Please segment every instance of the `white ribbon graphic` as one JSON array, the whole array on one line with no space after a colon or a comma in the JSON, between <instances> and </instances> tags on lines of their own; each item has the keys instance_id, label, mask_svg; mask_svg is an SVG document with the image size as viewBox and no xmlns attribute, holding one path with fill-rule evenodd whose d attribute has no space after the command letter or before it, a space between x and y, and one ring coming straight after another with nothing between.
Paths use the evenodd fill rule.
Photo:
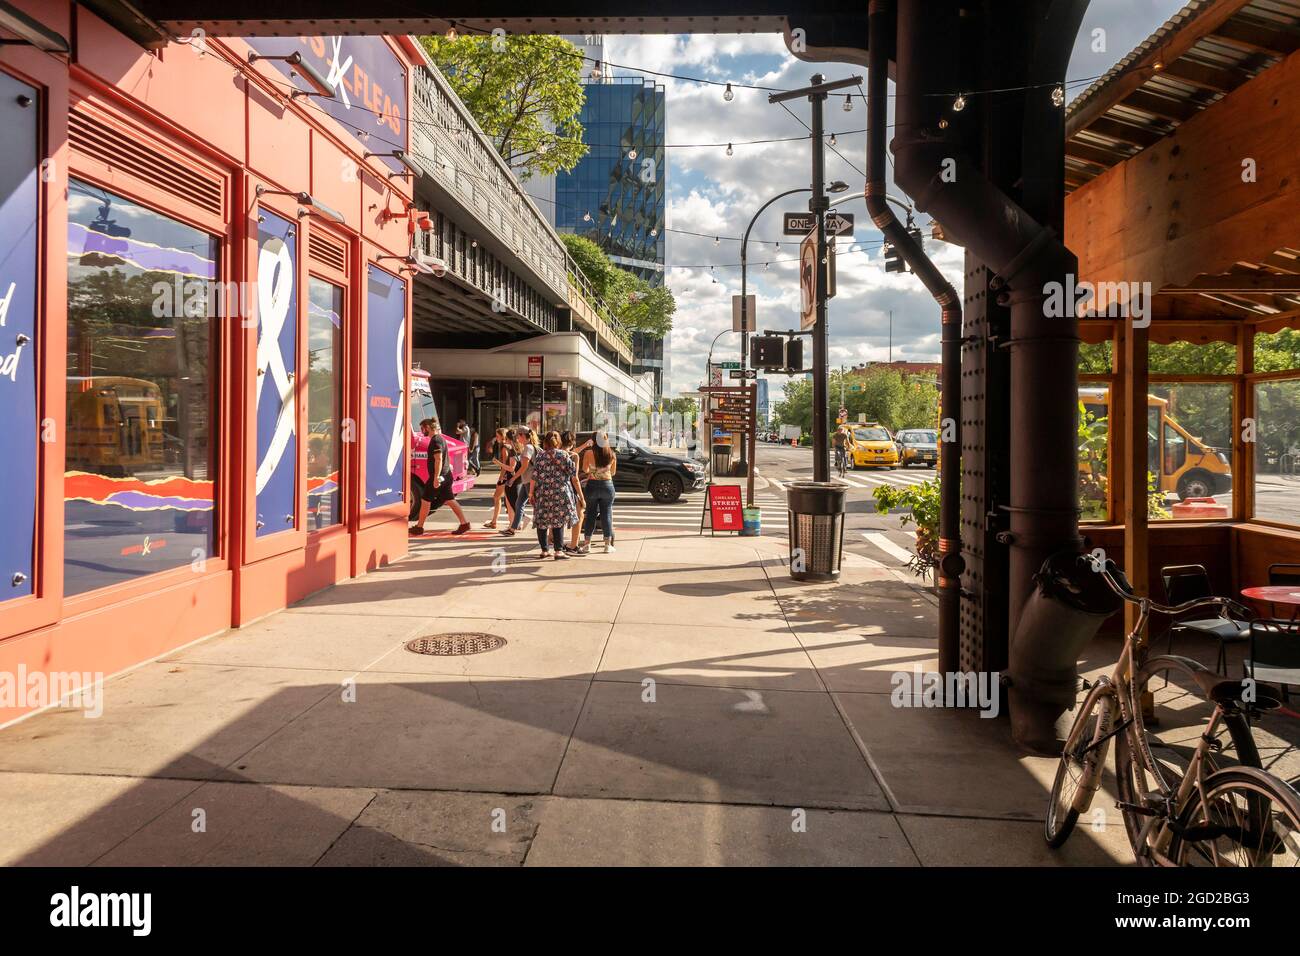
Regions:
<instances>
[{"instance_id":1,"label":"white ribbon graphic","mask_svg":"<svg viewBox=\"0 0 1300 956\"><path fill-rule=\"evenodd\" d=\"M404 425L405 421L405 384L406 380L405 369L405 326L404 315L398 330L396 355L397 369L398 395L396 416L387 459L387 469L389 476L393 475L401 459L405 443Z\"/></svg>"},{"instance_id":2,"label":"white ribbon graphic","mask_svg":"<svg viewBox=\"0 0 1300 956\"><path fill-rule=\"evenodd\" d=\"M258 275L259 330L256 361L259 377L268 373L281 403L271 441L263 458L257 466L255 491L260 494L276 470L294 433L295 417L294 389L280 349L279 338L288 317L294 284L293 263L288 247L279 237L272 237L259 250ZM256 405L260 407L265 381L260 380L256 389Z\"/></svg>"}]
</instances>

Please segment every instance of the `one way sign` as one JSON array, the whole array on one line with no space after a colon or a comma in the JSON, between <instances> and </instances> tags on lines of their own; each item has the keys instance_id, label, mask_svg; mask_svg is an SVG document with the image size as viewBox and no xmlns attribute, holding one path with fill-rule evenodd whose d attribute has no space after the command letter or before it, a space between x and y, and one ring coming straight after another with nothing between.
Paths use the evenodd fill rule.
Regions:
<instances>
[{"instance_id":1,"label":"one way sign","mask_svg":"<svg viewBox=\"0 0 1300 956\"><path fill-rule=\"evenodd\" d=\"M783 231L785 235L802 236L812 231L815 226L815 216L811 213L801 213L783 212ZM827 213L825 219L827 237L851 236L854 229L854 216L850 214L834 213Z\"/></svg>"}]
</instances>

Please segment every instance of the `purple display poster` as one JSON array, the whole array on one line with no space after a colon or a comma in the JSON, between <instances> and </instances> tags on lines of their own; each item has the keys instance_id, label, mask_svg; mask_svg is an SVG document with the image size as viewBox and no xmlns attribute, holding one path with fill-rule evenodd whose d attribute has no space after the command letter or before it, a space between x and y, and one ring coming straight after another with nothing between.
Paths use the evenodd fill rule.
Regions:
<instances>
[{"instance_id":1,"label":"purple display poster","mask_svg":"<svg viewBox=\"0 0 1300 956\"><path fill-rule=\"evenodd\" d=\"M407 374L406 341L406 284L403 279L370 265L367 278L366 377L366 398L367 408L365 464L366 491L365 508L372 509L404 501L406 447L406 403L405 386Z\"/></svg>"},{"instance_id":2,"label":"purple display poster","mask_svg":"<svg viewBox=\"0 0 1300 956\"><path fill-rule=\"evenodd\" d=\"M296 268L296 224L261 208L259 215L257 279L258 328L256 362L256 535L260 537L295 528L297 508L297 452L295 392L298 350Z\"/></svg>"},{"instance_id":3,"label":"purple display poster","mask_svg":"<svg viewBox=\"0 0 1300 956\"><path fill-rule=\"evenodd\" d=\"M0 152L0 410L0 444L4 457L0 477L0 602L32 595L40 429L37 417L37 312L38 211L40 198L39 120L41 108L38 91L0 71L0 126L4 131L5 146Z\"/></svg>"}]
</instances>

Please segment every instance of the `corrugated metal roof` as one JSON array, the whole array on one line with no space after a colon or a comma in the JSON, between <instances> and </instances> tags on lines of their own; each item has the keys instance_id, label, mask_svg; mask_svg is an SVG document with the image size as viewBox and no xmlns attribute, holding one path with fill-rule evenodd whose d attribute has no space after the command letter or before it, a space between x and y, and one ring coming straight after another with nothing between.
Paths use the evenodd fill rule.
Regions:
<instances>
[{"instance_id":1,"label":"corrugated metal roof","mask_svg":"<svg viewBox=\"0 0 1300 956\"><path fill-rule=\"evenodd\" d=\"M1066 186L1069 191L1158 142L1181 124L1300 48L1300 0L1193 0L1069 104L1066 111Z\"/></svg>"}]
</instances>

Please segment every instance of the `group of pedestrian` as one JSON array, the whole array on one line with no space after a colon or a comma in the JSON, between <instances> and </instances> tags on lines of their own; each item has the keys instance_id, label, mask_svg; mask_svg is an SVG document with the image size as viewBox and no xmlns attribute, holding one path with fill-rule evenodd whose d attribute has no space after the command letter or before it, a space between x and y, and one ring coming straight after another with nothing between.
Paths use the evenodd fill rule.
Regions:
<instances>
[{"instance_id":1,"label":"group of pedestrian","mask_svg":"<svg viewBox=\"0 0 1300 956\"><path fill-rule=\"evenodd\" d=\"M590 541L598 520L602 527L606 552L614 551L612 506L615 495L613 483L618 459L604 431L579 445L573 432L550 431L540 438L530 427L498 428L489 450L501 471L494 490L491 518L483 527L496 530L503 502L507 511L508 525L499 533L509 537L528 526L524 507L531 503L532 524L538 536L539 559L561 559L590 553Z\"/></svg>"},{"instance_id":2,"label":"group of pedestrian","mask_svg":"<svg viewBox=\"0 0 1300 956\"><path fill-rule=\"evenodd\" d=\"M531 427L497 428L487 451L500 470L493 492L491 517L483 527L497 530L503 504L508 524L498 532L510 537L532 524L537 534L541 559L558 559L588 554L597 523L601 526L606 553L615 551L612 507L615 497L616 454L604 430L578 445L573 431L549 431L541 437ZM437 419L424 419L412 443L411 467L413 496L410 535L424 535L424 523L430 512L446 504L460 523L452 535L464 535L471 527L455 497L449 451ZM463 419L457 425L457 434L470 448L468 464L475 475L480 474L478 435ZM532 518L526 517L525 508L531 504Z\"/></svg>"}]
</instances>

